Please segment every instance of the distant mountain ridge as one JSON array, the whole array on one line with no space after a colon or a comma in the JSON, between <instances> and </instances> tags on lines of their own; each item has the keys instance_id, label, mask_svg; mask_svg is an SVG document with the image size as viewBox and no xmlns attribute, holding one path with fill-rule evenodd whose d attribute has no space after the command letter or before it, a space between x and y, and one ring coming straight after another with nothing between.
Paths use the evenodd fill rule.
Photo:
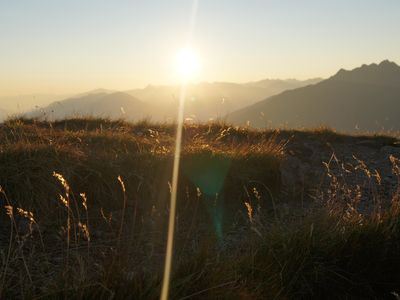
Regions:
<instances>
[{"instance_id":1,"label":"distant mountain ridge","mask_svg":"<svg viewBox=\"0 0 400 300\"><path fill-rule=\"evenodd\" d=\"M51 120L75 116L91 115L100 117L123 118L130 120L137 120L148 118L154 121L170 121L176 119L178 101L180 90L180 86L156 86L150 85L143 89L129 90L125 92L118 92L102 89L98 89L62 100L54 102L49 105L27 113L26 116L44 118ZM314 79L302 81L298 80L266 80L252 82L242 84L225 82L190 84L187 87L185 106L185 118L189 118L195 121L206 121L221 118L227 114L285 90L292 89L312 83L322 79Z\"/></svg>"},{"instance_id":2,"label":"distant mountain ridge","mask_svg":"<svg viewBox=\"0 0 400 300\"><path fill-rule=\"evenodd\" d=\"M307 127L316 127L322 125L329 126L339 130L348 131L354 131L359 129L367 131L374 131L383 129L390 130L400 130L400 118L398 113L400 109L400 67L393 62L385 60L378 64L365 65L348 71L341 69L333 76L316 84L284 92L232 113L227 116L227 121L237 124L244 124L249 123L255 127L279 127L283 126L292 128Z\"/></svg>"},{"instance_id":3,"label":"distant mountain ridge","mask_svg":"<svg viewBox=\"0 0 400 300\"><path fill-rule=\"evenodd\" d=\"M313 78L305 80L289 79L265 79L246 83L247 86L256 86L266 88L271 88L278 91L279 90L286 90L293 89L305 86L312 84L314 84L323 80L322 78Z\"/></svg>"},{"instance_id":4,"label":"distant mountain ridge","mask_svg":"<svg viewBox=\"0 0 400 300\"><path fill-rule=\"evenodd\" d=\"M91 116L115 119L124 118L129 115L128 119L133 119L142 117L143 113L147 112L147 105L129 94L121 92L106 92L102 91L98 93L97 91L86 93L60 101L56 101L44 108L37 109L24 115L27 117L40 118L51 120L56 120L74 117L85 116Z\"/></svg>"},{"instance_id":5,"label":"distant mountain ridge","mask_svg":"<svg viewBox=\"0 0 400 300\"><path fill-rule=\"evenodd\" d=\"M265 98L283 91L296 88L320 81L322 80L318 78L304 81L296 80L285 80L267 79L259 81L246 83L216 82L210 83L206 82L188 85L186 91L185 116L192 118L198 121L206 121L213 119L221 118L227 114L236 110L252 104ZM145 88L127 91L128 93L145 102L156 106L162 110L161 114L155 110L152 115L156 119L162 120L176 118L176 104L179 97L180 90L180 86L153 86L151 85Z\"/></svg>"},{"instance_id":6,"label":"distant mountain ridge","mask_svg":"<svg viewBox=\"0 0 400 300\"><path fill-rule=\"evenodd\" d=\"M378 64L363 65L350 71L342 69L340 70L333 76L329 79L341 81L364 83L387 86L392 86L396 87L400 86L400 67L396 63L385 60Z\"/></svg>"}]
</instances>

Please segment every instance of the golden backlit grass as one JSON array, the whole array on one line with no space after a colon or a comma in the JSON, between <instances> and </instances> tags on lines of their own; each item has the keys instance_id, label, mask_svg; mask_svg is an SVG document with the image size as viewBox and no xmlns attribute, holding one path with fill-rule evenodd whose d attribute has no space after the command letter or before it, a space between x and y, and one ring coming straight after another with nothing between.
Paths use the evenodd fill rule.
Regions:
<instances>
[{"instance_id":1,"label":"golden backlit grass","mask_svg":"<svg viewBox=\"0 0 400 300\"><path fill-rule=\"evenodd\" d=\"M214 123L199 125L184 125L182 165L176 224L176 241L170 299L237 299L386 298L399 291L400 247L399 188L387 196L388 208L363 212L357 205L358 190L327 170L332 182L323 204L310 207L296 218L277 202L288 200L280 197L280 163L285 157L285 145L293 136L331 141L355 139L326 129L307 131L255 131ZM0 224L0 298L157 299L160 293L168 214L169 185L174 141L174 125L144 122L133 124L124 122L85 118L49 123L30 120L11 120L0 126ZM363 137L375 142L395 142L395 137ZM392 157L393 175L400 179L398 158Z\"/></svg>"}]
</instances>

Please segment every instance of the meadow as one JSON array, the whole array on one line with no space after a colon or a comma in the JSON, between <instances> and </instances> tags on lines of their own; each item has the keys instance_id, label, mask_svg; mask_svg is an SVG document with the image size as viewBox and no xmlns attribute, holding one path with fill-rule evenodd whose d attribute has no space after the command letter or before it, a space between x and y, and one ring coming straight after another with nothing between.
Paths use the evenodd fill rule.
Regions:
<instances>
[{"instance_id":1,"label":"meadow","mask_svg":"<svg viewBox=\"0 0 400 300\"><path fill-rule=\"evenodd\" d=\"M324 197L299 201L299 194L283 192L282 167L287 157L287 150L293 138L353 142L359 139L396 144L398 138L390 136L349 137L327 129L295 131L291 130L253 130L215 122L201 125L184 124L173 264L170 299L354 299L399 298L400 285L400 162L397 156L389 156L392 174L398 184L388 193L367 193L373 208L366 211L359 208L362 190L344 179L353 171L343 168L343 177L331 172L327 163L326 173L329 183L321 192ZM157 299L160 294L166 239L175 129L173 124L152 123L148 121L133 123L92 118L82 118L51 122L26 119L11 119L0 125L0 298L43 299ZM371 189L380 184L378 175L366 167L361 171L371 178Z\"/></svg>"}]
</instances>

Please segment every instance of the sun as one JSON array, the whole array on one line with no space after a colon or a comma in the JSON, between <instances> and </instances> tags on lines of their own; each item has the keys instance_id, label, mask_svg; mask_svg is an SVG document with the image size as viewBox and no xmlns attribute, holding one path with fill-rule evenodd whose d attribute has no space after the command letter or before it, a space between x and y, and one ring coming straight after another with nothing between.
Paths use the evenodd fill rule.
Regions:
<instances>
[{"instance_id":1,"label":"sun","mask_svg":"<svg viewBox=\"0 0 400 300\"><path fill-rule=\"evenodd\" d=\"M182 80L189 80L194 78L198 73L200 68L200 64L199 59L197 53L194 49L190 48L181 48L183 49L179 50L176 56L176 69L180 76Z\"/></svg>"}]
</instances>

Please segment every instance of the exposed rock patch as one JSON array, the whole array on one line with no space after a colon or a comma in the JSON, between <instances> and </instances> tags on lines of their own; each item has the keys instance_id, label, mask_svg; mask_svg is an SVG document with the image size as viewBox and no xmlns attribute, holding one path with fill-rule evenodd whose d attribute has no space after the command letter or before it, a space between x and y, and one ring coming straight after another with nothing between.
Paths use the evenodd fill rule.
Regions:
<instances>
[{"instance_id":1,"label":"exposed rock patch","mask_svg":"<svg viewBox=\"0 0 400 300\"><path fill-rule=\"evenodd\" d=\"M400 148L398 143L377 138L346 137L332 141L317 140L313 136L298 138L294 137L286 146L286 156L281 166L282 183L285 194L304 197L309 200L314 199L326 199L330 197L347 198L359 197L359 207L366 208L373 204L369 202L391 199L398 186L398 176L393 173L393 162L391 162L390 157L400 158Z\"/></svg>"}]
</instances>

